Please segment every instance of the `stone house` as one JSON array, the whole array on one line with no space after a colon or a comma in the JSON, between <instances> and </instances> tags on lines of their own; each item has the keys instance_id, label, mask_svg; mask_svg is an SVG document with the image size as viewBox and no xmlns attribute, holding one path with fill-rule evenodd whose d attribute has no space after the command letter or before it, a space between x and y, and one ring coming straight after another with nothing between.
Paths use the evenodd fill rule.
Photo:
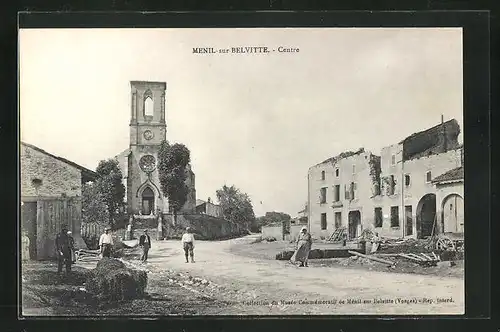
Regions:
<instances>
[{"instance_id":1,"label":"stone house","mask_svg":"<svg viewBox=\"0 0 500 332\"><path fill-rule=\"evenodd\" d=\"M382 236L391 237L411 237L422 238L440 230L435 226L438 218L436 214L436 205L437 185L431 181L441 175L460 166L462 162L462 149L457 140L460 130L458 123L453 119L405 138L399 143L382 148L380 157L362 149L355 153L348 152L332 158L310 168L308 174L308 179L310 232L316 237L327 238L337 228L346 226L349 239L360 235L363 229L373 229Z\"/></svg>"},{"instance_id":2,"label":"stone house","mask_svg":"<svg viewBox=\"0 0 500 332\"><path fill-rule=\"evenodd\" d=\"M96 173L75 163L47 152L33 145L21 142L20 149L20 182L21 216L21 230L26 231L30 240L30 259L46 259L55 257L55 236L60 231L61 225L65 224L72 233L77 247L87 247L80 234L81 226L81 207L82 185L87 182L95 181Z\"/></svg>"},{"instance_id":3,"label":"stone house","mask_svg":"<svg viewBox=\"0 0 500 332\"><path fill-rule=\"evenodd\" d=\"M222 209L219 205L212 203L210 197L205 201L198 199L196 201L196 213L201 214L205 214L214 217L219 218L223 218L222 213Z\"/></svg>"},{"instance_id":4,"label":"stone house","mask_svg":"<svg viewBox=\"0 0 500 332\"><path fill-rule=\"evenodd\" d=\"M436 192L438 231L441 233L464 233L464 208L463 204L464 190L464 177L463 166L460 166L441 175L431 180L436 187Z\"/></svg>"},{"instance_id":5,"label":"stone house","mask_svg":"<svg viewBox=\"0 0 500 332\"><path fill-rule=\"evenodd\" d=\"M372 219L371 208L372 204L371 199L376 186L372 178L372 162L379 159L370 152L361 149L356 152L345 152L335 157L330 158L310 168L308 174L309 197L308 208L309 229L313 236L321 238L328 238L338 227L347 227L348 238L354 238L360 235L362 228L362 224L371 223Z\"/></svg>"}]
</instances>

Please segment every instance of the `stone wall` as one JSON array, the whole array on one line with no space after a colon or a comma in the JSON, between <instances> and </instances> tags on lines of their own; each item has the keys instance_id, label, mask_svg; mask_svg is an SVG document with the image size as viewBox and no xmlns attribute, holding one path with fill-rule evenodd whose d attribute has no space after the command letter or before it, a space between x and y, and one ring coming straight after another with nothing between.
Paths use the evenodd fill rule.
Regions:
<instances>
[{"instance_id":1,"label":"stone wall","mask_svg":"<svg viewBox=\"0 0 500 332\"><path fill-rule=\"evenodd\" d=\"M21 143L20 152L21 178L21 197L60 197L64 195L68 197L82 196L82 182L81 170L49 155ZM34 185L36 179L41 180L40 184L38 188Z\"/></svg>"},{"instance_id":2,"label":"stone wall","mask_svg":"<svg viewBox=\"0 0 500 332\"><path fill-rule=\"evenodd\" d=\"M164 228L164 235L168 238L180 238L185 231L186 227L191 227L197 239L204 240L220 240L233 238L249 234L247 231L236 224L226 220L206 215L196 214L181 214L177 216L177 221L174 227L172 224L172 215L168 214L164 214L163 218Z\"/></svg>"},{"instance_id":3,"label":"stone wall","mask_svg":"<svg viewBox=\"0 0 500 332\"><path fill-rule=\"evenodd\" d=\"M263 239L267 238L271 238L273 237L278 241L283 239L283 229L282 225L272 225L268 226L262 226L261 229L262 237Z\"/></svg>"},{"instance_id":4,"label":"stone wall","mask_svg":"<svg viewBox=\"0 0 500 332\"><path fill-rule=\"evenodd\" d=\"M284 239L286 241L296 241L299 234L302 228L307 226L302 224L297 225L290 225L290 234L286 234L283 239L283 229L281 225L262 226L261 230L262 234L262 238L264 239L268 237L273 237L279 241Z\"/></svg>"}]
</instances>

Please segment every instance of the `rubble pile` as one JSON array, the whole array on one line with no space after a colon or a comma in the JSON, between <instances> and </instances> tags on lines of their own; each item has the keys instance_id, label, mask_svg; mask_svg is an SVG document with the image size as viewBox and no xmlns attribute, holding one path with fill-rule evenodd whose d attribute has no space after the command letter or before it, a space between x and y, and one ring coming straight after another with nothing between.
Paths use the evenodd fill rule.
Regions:
<instances>
[{"instance_id":1,"label":"rubble pile","mask_svg":"<svg viewBox=\"0 0 500 332\"><path fill-rule=\"evenodd\" d=\"M425 239L420 240L412 239L404 239L406 240L399 239L395 240L385 239L381 239L379 247L377 251L379 253L391 254L402 253L416 253L414 254L423 253L430 253L434 250L432 241Z\"/></svg>"},{"instance_id":2,"label":"rubble pile","mask_svg":"<svg viewBox=\"0 0 500 332\"><path fill-rule=\"evenodd\" d=\"M379 263L369 259L356 256L351 256L351 257L343 259L340 262L339 260L339 265L344 266L349 266L354 264L365 265L374 265Z\"/></svg>"}]
</instances>

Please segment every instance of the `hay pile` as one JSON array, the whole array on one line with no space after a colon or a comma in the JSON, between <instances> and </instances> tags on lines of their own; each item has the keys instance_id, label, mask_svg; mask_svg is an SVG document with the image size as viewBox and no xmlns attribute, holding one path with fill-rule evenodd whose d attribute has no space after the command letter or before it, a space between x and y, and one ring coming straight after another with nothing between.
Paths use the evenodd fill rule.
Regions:
<instances>
[{"instance_id":1,"label":"hay pile","mask_svg":"<svg viewBox=\"0 0 500 332\"><path fill-rule=\"evenodd\" d=\"M98 263L96 267L86 281L86 286L87 290L102 299L110 301L119 301L130 300L138 298L142 298L145 294L145 290L147 283L147 275L145 271L140 271L127 268L124 263L116 259L110 258L103 258Z\"/></svg>"}]
</instances>

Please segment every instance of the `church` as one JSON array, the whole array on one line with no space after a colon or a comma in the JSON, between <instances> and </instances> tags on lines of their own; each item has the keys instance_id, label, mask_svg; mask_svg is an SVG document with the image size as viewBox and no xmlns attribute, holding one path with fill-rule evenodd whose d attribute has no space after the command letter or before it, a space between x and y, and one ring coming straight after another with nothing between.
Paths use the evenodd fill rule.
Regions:
<instances>
[{"instance_id":1,"label":"church","mask_svg":"<svg viewBox=\"0 0 500 332\"><path fill-rule=\"evenodd\" d=\"M154 215L158 213L166 214L170 212L167 198L162 194L157 166L159 149L162 141L166 139L167 127L165 117L165 100L166 82L130 81L131 97L129 147L116 157L123 175L123 181L126 189L125 198L129 215L141 216ZM195 176L190 165L188 165L186 183L189 188L187 200L179 214L187 214L196 213L196 201Z\"/></svg>"}]
</instances>

